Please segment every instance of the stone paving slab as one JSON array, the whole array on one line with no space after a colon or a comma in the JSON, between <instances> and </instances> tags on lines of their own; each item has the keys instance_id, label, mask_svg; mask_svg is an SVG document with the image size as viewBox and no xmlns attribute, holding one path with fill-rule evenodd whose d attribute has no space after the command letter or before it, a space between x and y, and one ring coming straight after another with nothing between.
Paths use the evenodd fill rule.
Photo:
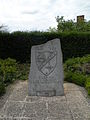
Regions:
<instances>
[{"instance_id":1,"label":"stone paving slab","mask_svg":"<svg viewBox=\"0 0 90 120\"><path fill-rule=\"evenodd\" d=\"M5 105L4 103L2 107L0 107L0 120L90 120L90 99L89 99L86 92L84 88L81 87L71 83L64 83L64 87L65 95L63 96L46 97L32 96L28 96L28 85L27 81L21 82L23 81L20 81L14 85L13 88L14 88L12 92L8 93L8 95L7 100L5 96L6 103L4 100ZM0 100L0 102L4 99L4 95ZM87 99L88 98L88 101Z\"/></svg>"},{"instance_id":2,"label":"stone paving slab","mask_svg":"<svg viewBox=\"0 0 90 120\"><path fill-rule=\"evenodd\" d=\"M71 111L73 116L76 120L90 118L90 107L88 103L82 94L81 91L74 91L72 92L71 90L70 92L66 94L67 102L68 105Z\"/></svg>"}]
</instances>

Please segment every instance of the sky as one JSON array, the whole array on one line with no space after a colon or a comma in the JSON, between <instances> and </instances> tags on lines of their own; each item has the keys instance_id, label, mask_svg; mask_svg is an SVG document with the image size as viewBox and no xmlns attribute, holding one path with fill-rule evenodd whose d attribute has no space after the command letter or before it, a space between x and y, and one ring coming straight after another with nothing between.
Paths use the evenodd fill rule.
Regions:
<instances>
[{"instance_id":1,"label":"sky","mask_svg":"<svg viewBox=\"0 0 90 120\"><path fill-rule=\"evenodd\" d=\"M81 15L85 15L85 19L88 20L90 20L90 0L0 0L0 25L6 25L8 29L10 32L17 31L37 31L35 30L46 31L49 27L53 27L57 28L57 23L55 17L60 16L64 16L65 20L71 19L75 19L76 21L76 16Z\"/></svg>"}]
</instances>

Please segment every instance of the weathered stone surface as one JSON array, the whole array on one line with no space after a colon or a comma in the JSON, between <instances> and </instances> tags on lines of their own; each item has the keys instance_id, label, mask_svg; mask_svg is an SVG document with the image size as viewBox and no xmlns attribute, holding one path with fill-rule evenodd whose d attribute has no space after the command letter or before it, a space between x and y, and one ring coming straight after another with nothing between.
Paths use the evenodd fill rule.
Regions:
<instances>
[{"instance_id":1,"label":"weathered stone surface","mask_svg":"<svg viewBox=\"0 0 90 120\"><path fill-rule=\"evenodd\" d=\"M64 115L63 117L61 116L59 117L50 117L44 120L74 120L71 118L67 119L69 118L64 118Z\"/></svg>"},{"instance_id":2,"label":"weathered stone surface","mask_svg":"<svg viewBox=\"0 0 90 120\"><path fill-rule=\"evenodd\" d=\"M87 94L84 88L76 85L71 83L64 83L65 95L63 96L44 97L38 96L28 96L26 91L27 90L22 88L27 88L27 81L22 82L22 81L13 86L14 88L14 89L11 93L9 97L3 107L0 108L0 120L90 120L90 105L88 101L90 101L90 99L89 97L87 102ZM19 96L21 93L21 98L17 99L16 98L18 98L18 91L19 89ZM22 97L22 93L26 94ZM15 94L15 90L17 93ZM14 93L15 95L15 99L14 97ZM21 89L22 92L20 92Z\"/></svg>"},{"instance_id":3,"label":"weathered stone surface","mask_svg":"<svg viewBox=\"0 0 90 120\"><path fill-rule=\"evenodd\" d=\"M61 48L60 44L60 40L59 39L55 39L50 41L49 41L46 43L41 45L33 46L31 50L31 66L29 78L29 95L32 96L55 96L64 95L63 82L63 77L64 79L63 73L62 56Z\"/></svg>"},{"instance_id":4,"label":"weathered stone surface","mask_svg":"<svg viewBox=\"0 0 90 120\"><path fill-rule=\"evenodd\" d=\"M25 118L20 119L22 120L47 120L47 119L40 117L29 117Z\"/></svg>"},{"instance_id":5,"label":"weathered stone surface","mask_svg":"<svg viewBox=\"0 0 90 120\"><path fill-rule=\"evenodd\" d=\"M12 92L14 93L10 95L9 100L16 101L24 101L24 100L28 94L28 86L27 88L28 84L25 88L25 85L22 84L21 86L17 87L17 89Z\"/></svg>"},{"instance_id":6,"label":"weathered stone surface","mask_svg":"<svg viewBox=\"0 0 90 120\"><path fill-rule=\"evenodd\" d=\"M31 117L29 118L34 117L46 117L47 113L46 109L46 105L45 102L39 102L41 103L36 102L38 103L25 103L25 105L23 109L24 110L23 117Z\"/></svg>"},{"instance_id":7,"label":"weathered stone surface","mask_svg":"<svg viewBox=\"0 0 90 120\"><path fill-rule=\"evenodd\" d=\"M2 109L2 111L1 115L5 117L5 116L10 117L20 117L22 113L23 104L20 102L10 102L12 101L8 102L5 104L5 108Z\"/></svg>"},{"instance_id":8,"label":"weathered stone surface","mask_svg":"<svg viewBox=\"0 0 90 120\"><path fill-rule=\"evenodd\" d=\"M51 117L50 116L55 117L59 116L57 117L64 119L62 118L67 119L71 119L71 115L69 109L68 111L68 107L66 101L61 101L62 104L60 104L60 101L56 102L58 101L54 102L56 101L48 103L48 111L49 115L47 116Z\"/></svg>"},{"instance_id":9,"label":"weathered stone surface","mask_svg":"<svg viewBox=\"0 0 90 120\"><path fill-rule=\"evenodd\" d=\"M0 118L0 120L22 120L19 118L10 117L6 117L4 118Z\"/></svg>"},{"instance_id":10,"label":"weathered stone surface","mask_svg":"<svg viewBox=\"0 0 90 120\"><path fill-rule=\"evenodd\" d=\"M38 102L42 101L42 97L38 96L27 96L26 99L27 102Z\"/></svg>"},{"instance_id":11,"label":"weathered stone surface","mask_svg":"<svg viewBox=\"0 0 90 120\"><path fill-rule=\"evenodd\" d=\"M75 120L82 120L80 119L85 120L86 120L90 119L90 114L89 110L90 112L90 107L85 97L83 96L81 91L70 91L66 93L67 103L69 107L69 108L71 111L72 115Z\"/></svg>"}]
</instances>

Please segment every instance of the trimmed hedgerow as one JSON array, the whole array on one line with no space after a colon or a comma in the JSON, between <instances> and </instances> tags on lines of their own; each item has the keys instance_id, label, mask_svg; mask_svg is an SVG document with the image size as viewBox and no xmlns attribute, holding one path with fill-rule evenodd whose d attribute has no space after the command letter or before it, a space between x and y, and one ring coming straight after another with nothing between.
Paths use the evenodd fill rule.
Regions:
<instances>
[{"instance_id":1,"label":"trimmed hedgerow","mask_svg":"<svg viewBox=\"0 0 90 120\"><path fill-rule=\"evenodd\" d=\"M86 32L82 33L75 32L65 33L60 33L52 32L54 33L44 32L16 32L12 33L0 33L0 58L4 58L3 59L10 57L11 58L17 59L15 60L22 62L30 61L30 54L32 45L41 44L47 41L55 38L59 38L61 40L61 44L63 55L64 60L68 60L66 59L74 57L82 56L86 54L89 54L90 52L90 32L84 33Z\"/></svg>"}]
</instances>

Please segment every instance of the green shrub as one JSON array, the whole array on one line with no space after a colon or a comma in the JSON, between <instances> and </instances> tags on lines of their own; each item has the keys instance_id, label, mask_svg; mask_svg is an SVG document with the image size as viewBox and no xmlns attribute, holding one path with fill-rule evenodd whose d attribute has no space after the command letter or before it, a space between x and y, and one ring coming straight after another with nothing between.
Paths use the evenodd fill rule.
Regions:
<instances>
[{"instance_id":1,"label":"green shrub","mask_svg":"<svg viewBox=\"0 0 90 120\"><path fill-rule=\"evenodd\" d=\"M86 80L86 82L85 86L88 92L88 95L90 95L90 78L89 76Z\"/></svg>"},{"instance_id":2,"label":"green shrub","mask_svg":"<svg viewBox=\"0 0 90 120\"><path fill-rule=\"evenodd\" d=\"M90 55L85 55L87 56L80 57L69 59L65 62L64 66L65 78L66 81L74 83L79 85L82 86L86 87L87 90L89 95L90 95L90 74L87 74L90 73L88 65L89 67L90 63ZM88 69L88 72L87 71Z\"/></svg>"},{"instance_id":3,"label":"green shrub","mask_svg":"<svg viewBox=\"0 0 90 120\"><path fill-rule=\"evenodd\" d=\"M86 76L80 73L74 72L69 71L69 72L66 73L65 79L66 81L74 83L78 85L83 86L85 85L86 77Z\"/></svg>"},{"instance_id":4,"label":"green shrub","mask_svg":"<svg viewBox=\"0 0 90 120\"><path fill-rule=\"evenodd\" d=\"M90 55L87 55L82 57L72 58L67 60L64 65L64 69L66 72L69 71L74 72L78 72L84 74L86 74L85 67L85 66L88 62L90 65Z\"/></svg>"},{"instance_id":5,"label":"green shrub","mask_svg":"<svg viewBox=\"0 0 90 120\"><path fill-rule=\"evenodd\" d=\"M17 64L17 79L22 80L27 80L29 75L30 68L30 64L28 63L24 63L26 64Z\"/></svg>"},{"instance_id":6,"label":"green shrub","mask_svg":"<svg viewBox=\"0 0 90 120\"><path fill-rule=\"evenodd\" d=\"M16 60L8 58L9 59L1 60L0 61L0 74L1 72L0 76L1 76L4 83L11 83L16 77Z\"/></svg>"},{"instance_id":7,"label":"green shrub","mask_svg":"<svg viewBox=\"0 0 90 120\"><path fill-rule=\"evenodd\" d=\"M81 86L84 86L85 85L86 77L85 75L78 73L73 73L72 76L72 81L77 84Z\"/></svg>"},{"instance_id":8,"label":"green shrub","mask_svg":"<svg viewBox=\"0 0 90 120\"><path fill-rule=\"evenodd\" d=\"M90 54L86 55L80 58L80 63L82 64L86 63L90 63L90 55L88 55Z\"/></svg>"},{"instance_id":9,"label":"green shrub","mask_svg":"<svg viewBox=\"0 0 90 120\"><path fill-rule=\"evenodd\" d=\"M0 81L0 96L4 94L5 92L5 87L4 83Z\"/></svg>"},{"instance_id":10,"label":"green shrub","mask_svg":"<svg viewBox=\"0 0 90 120\"><path fill-rule=\"evenodd\" d=\"M66 72L65 71L65 76L64 77L65 81L72 82L72 74L74 74L70 71Z\"/></svg>"},{"instance_id":11,"label":"green shrub","mask_svg":"<svg viewBox=\"0 0 90 120\"><path fill-rule=\"evenodd\" d=\"M72 58L67 60L64 65L64 70L66 71L70 71L74 72L77 71L81 71L81 70L80 57L76 57L78 58Z\"/></svg>"}]
</instances>

